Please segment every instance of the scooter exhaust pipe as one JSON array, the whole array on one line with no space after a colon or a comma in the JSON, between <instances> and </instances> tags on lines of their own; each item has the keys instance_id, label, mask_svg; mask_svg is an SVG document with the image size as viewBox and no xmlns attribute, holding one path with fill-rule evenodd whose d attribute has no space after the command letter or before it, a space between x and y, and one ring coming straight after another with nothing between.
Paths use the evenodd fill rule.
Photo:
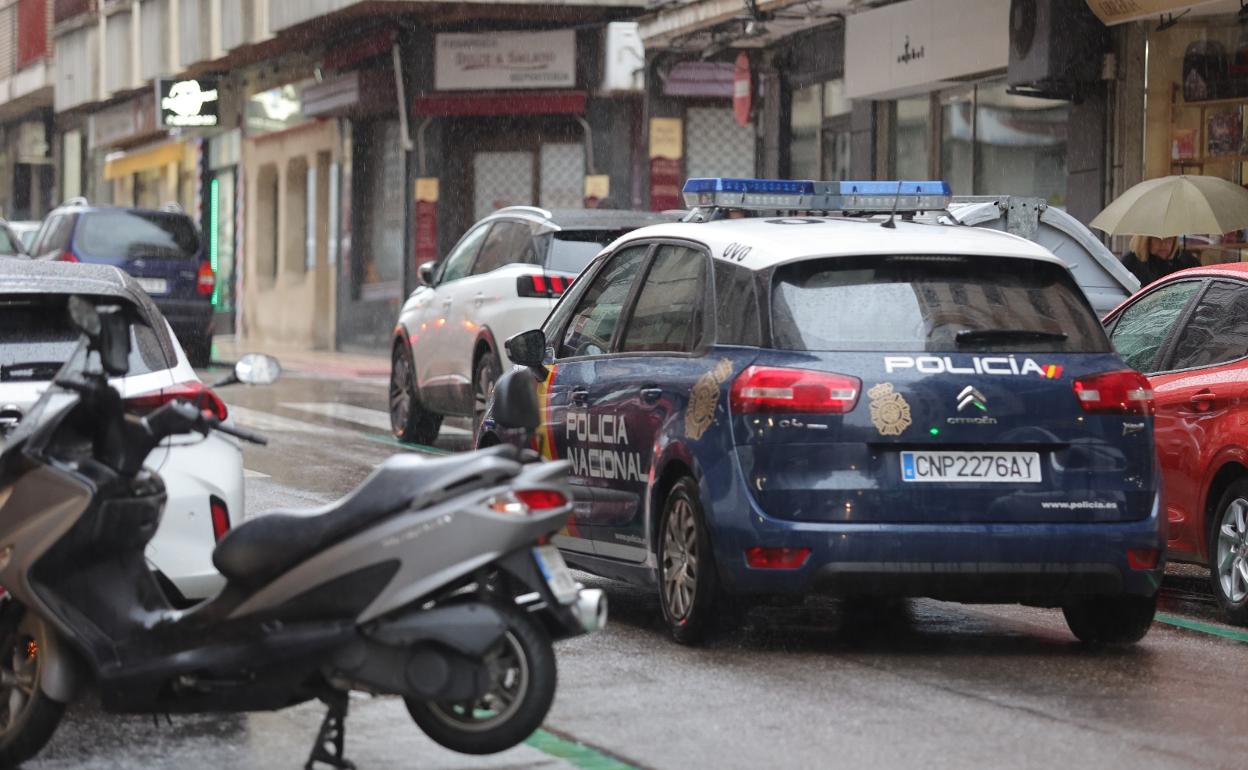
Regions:
<instances>
[{"instance_id":1,"label":"scooter exhaust pipe","mask_svg":"<svg viewBox=\"0 0 1248 770\"><path fill-rule=\"evenodd\" d=\"M600 589L581 589L578 593L578 597L570 608L586 633L592 633L605 627L608 615L607 598Z\"/></svg>"}]
</instances>

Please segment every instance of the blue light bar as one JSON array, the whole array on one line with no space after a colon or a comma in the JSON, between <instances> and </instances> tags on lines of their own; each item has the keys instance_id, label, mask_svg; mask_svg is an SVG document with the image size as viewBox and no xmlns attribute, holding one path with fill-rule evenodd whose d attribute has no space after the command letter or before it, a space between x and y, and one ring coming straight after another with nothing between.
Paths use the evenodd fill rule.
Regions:
<instances>
[{"instance_id":1,"label":"blue light bar","mask_svg":"<svg viewBox=\"0 0 1248 770\"><path fill-rule=\"evenodd\" d=\"M951 193L948 184L942 181L824 181L715 178L688 179L682 191L686 206L754 210L835 211L869 213L885 213L893 211L904 213L944 209L950 203Z\"/></svg>"}]
</instances>

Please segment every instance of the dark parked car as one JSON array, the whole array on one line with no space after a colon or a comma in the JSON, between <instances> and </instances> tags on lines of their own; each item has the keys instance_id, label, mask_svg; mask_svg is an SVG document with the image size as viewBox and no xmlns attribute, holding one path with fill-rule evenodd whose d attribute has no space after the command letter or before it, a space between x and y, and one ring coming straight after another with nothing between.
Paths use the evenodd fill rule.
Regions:
<instances>
[{"instance_id":1,"label":"dark parked car","mask_svg":"<svg viewBox=\"0 0 1248 770\"><path fill-rule=\"evenodd\" d=\"M192 219L177 207L154 209L95 206L77 198L49 213L35 239L30 252L34 259L105 264L122 268L150 295L175 331L193 366L207 366L211 353L213 307L212 299L216 285L216 276L205 253L198 229Z\"/></svg>"}]
</instances>

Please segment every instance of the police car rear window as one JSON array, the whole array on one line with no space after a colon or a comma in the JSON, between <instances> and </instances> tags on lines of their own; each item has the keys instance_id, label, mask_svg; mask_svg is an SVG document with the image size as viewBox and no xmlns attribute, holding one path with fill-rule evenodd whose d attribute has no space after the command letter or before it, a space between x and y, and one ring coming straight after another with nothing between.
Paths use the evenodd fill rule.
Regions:
<instances>
[{"instance_id":1,"label":"police car rear window","mask_svg":"<svg viewBox=\"0 0 1248 770\"><path fill-rule=\"evenodd\" d=\"M771 299L773 346L782 349L810 351L872 351L975 352L1007 350L1033 352L1109 352L1109 343L1091 307L1067 271L1059 265L1030 259L905 255L809 260L777 267L773 277Z\"/></svg>"}]
</instances>

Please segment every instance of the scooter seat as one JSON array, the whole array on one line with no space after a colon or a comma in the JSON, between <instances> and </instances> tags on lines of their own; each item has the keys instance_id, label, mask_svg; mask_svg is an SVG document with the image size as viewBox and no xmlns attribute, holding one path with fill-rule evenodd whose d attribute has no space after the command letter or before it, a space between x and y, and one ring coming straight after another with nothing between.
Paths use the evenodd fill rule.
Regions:
<instances>
[{"instance_id":1,"label":"scooter seat","mask_svg":"<svg viewBox=\"0 0 1248 770\"><path fill-rule=\"evenodd\" d=\"M383 462L351 493L325 507L304 511L276 510L252 519L233 529L222 539L213 552L213 564L230 583L252 587L267 581L314 554L399 511L421 508L467 490L496 484L519 473L518 450L507 444L488 449L445 458L431 459L413 454L396 455Z\"/></svg>"}]
</instances>

